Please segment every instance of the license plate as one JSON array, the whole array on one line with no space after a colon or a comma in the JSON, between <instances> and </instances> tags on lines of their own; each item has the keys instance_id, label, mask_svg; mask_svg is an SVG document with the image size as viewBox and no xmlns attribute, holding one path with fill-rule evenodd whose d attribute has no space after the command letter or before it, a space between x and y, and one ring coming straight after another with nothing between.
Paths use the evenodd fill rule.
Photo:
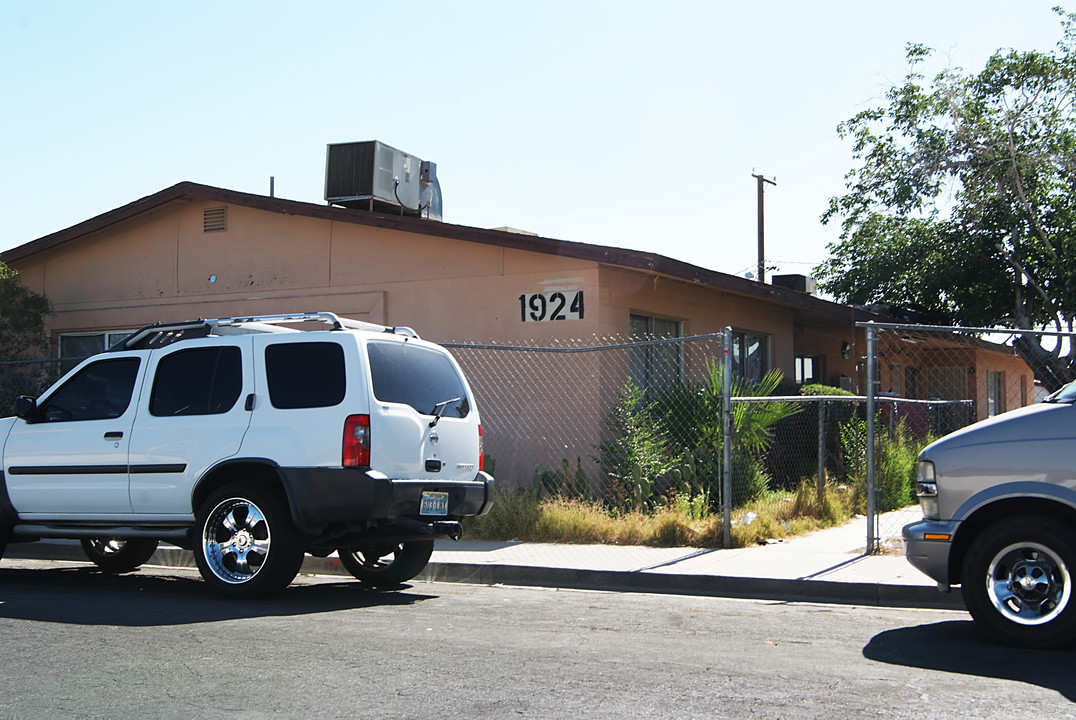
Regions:
<instances>
[{"instance_id":1,"label":"license plate","mask_svg":"<svg viewBox=\"0 0 1076 720\"><path fill-rule=\"evenodd\" d=\"M445 516L448 512L448 492L439 492L425 491L421 493L420 508L420 515L427 516Z\"/></svg>"}]
</instances>

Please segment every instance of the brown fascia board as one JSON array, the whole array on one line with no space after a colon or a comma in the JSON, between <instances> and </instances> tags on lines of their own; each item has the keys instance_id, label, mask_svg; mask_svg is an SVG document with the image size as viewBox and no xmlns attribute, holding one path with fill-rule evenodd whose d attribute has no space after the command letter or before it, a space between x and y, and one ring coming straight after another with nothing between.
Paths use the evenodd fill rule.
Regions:
<instances>
[{"instance_id":1,"label":"brown fascia board","mask_svg":"<svg viewBox=\"0 0 1076 720\"><path fill-rule=\"evenodd\" d=\"M628 268L662 275L678 281L703 285L789 307L814 316L827 317L841 322L886 318L866 311L830 302L802 292L773 286L706 269L660 255L607 246L559 240L498 230L491 230L427 220L290 200L246 193L189 182L182 182L173 186L67 228L0 253L0 261L11 263L58 247L179 200L203 200L232 204L270 212L317 218L419 234L436 236L521 250L576 258L620 268Z\"/></svg>"}]
</instances>

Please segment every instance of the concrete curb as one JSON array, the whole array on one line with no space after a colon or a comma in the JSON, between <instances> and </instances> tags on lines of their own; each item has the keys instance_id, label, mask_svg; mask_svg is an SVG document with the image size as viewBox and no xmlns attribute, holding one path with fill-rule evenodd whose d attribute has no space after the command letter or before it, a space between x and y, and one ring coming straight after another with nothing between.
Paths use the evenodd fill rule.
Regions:
<instances>
[{"instance_id":1,"label":"concrete curb","mask_svg":"<svg viewBox=\"0 0 1076 720\"><path fill-rule=\"evenodd\" d=\"M965 610L960 592L940 593L933 587L875 583L745 577L523 566L517 565L431 562L416 579L424 581L517 586L738 598L793 602L825 603L888 607ZM5 556L9 558L87 562L77 542L57 541L10 545ZM195 565L192 551L161 546L147 564L192 569ZM304 574L351 576L335 557L322 558L307 556L300 572Z\"/></svg>"},{"instance_id":2,"label":"concrete curb","mask_svg":"<svg viewBox=\"0 0 1076 720\"><path fill-rule=\"evenodd\" d=\"M959 593L942 593L931 587L869 583L857 583L794 579L782 579L578 569L479 564L431 563L416 579L433 581L549 587L556 588L687 595L798 602L848 604L885 607L903 607L964 610L964 603Z\"/></svg>"}]
</instances>

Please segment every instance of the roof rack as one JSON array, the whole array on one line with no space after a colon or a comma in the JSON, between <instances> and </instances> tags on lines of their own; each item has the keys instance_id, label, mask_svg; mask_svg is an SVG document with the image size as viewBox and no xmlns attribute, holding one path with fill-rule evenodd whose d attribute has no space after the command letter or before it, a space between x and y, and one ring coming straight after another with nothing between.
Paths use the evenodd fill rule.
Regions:
<instances>
[{"instance_id":1,"label":"roof rack","mask_svg":"<svg viewBox=\"0 0 1076 720\"><path fill-rule=\"evenodd\" d=\"M310 322L318 322L330 325L332 330L345 330L354 329L395 334L418 339L418 335L413 329L403 326L388 326L344 318L330 312L306 312L298 313L222 318L168 323L158 323L144 327L111 347L109 351L158 348L186 339L213 335L274 332L296 332L291 328L279 327L280 325Z\"/></svg>"}]
</instances>

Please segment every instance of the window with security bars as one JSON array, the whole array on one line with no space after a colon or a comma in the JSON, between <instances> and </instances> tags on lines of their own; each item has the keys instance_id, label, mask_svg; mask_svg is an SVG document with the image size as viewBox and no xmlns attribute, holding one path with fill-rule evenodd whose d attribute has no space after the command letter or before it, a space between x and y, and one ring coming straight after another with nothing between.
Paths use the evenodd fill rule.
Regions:
<instances>
[{"instance_id":1,"label":"window with security bars","mask_svg":"<svg viewBox=\"0 0 1076 720\"><path fill-rule=\"evenodd\" d=\"M988 416L992 416L1004 413L1006 409L1005 386L1005 373L1001 371L988 370L987 375L987 392Z\"/></svg>"},{"instance_id":2,"label":"window with security bars","mask_svg":"<svg viewBox=\"0 0 1076 720\"><path fill-rule=\"evenodd\" d=\"M681 380L683 373L683 361L681 345L675 343L657 343L653 344L640 344L636 347L631 347L629 357L631 379L635 385L643 389L658 388ZM676 338L681 336L681 325L679 321L631 313L629 325L630 341L636 343L667 338Z\"/></svg>"},{"instance_id":3,"label":"window with security bars","mask_svg":"<svg viewBox=\"0 0 1076 720\"><path fill-rule=\"evenodd\" d=\"M732 333L731 359L732 363L732 373L735 377L754 382L760 382L770 367L769 335L748 332L736 331Z\"/></svg>"}]
</instances>

